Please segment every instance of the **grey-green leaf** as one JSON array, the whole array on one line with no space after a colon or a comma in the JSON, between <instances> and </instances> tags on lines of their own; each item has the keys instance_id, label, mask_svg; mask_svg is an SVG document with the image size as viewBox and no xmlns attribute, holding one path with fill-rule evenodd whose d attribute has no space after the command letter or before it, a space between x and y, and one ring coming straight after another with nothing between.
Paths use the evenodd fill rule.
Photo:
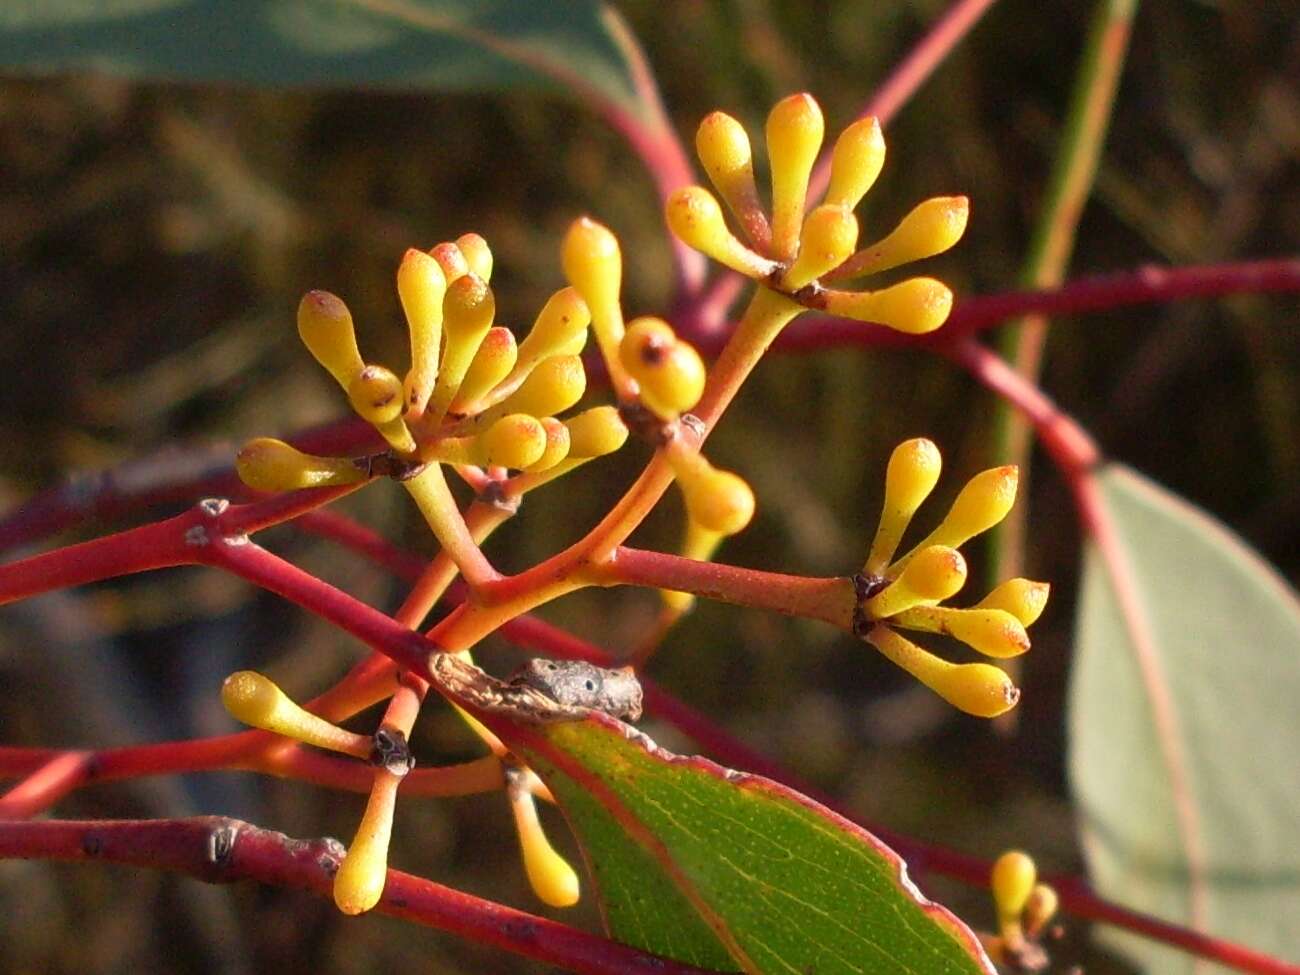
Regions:
<instances>
[{"instance_id":1,"label":"grey-green leaf","mask_svg":"<svg viewBox=\"0 0 1300 975\"><path fill-rule=\"evenodd\" d=\"M141 79L240 83L270 86L328 86L385 88L494 89L520 86L566 88L645 118L633 79L635 48L620 17L604 4L575 0L551 4L530 0L92 0L12 0L0 6L0 69L40 72L92 69Z\"/></svg>"},{"instance_id":2,"label":"grey-green leaf","mask_svg":"<svg viewBox=\"0 0 1300 975\"><path fill-rule=\"evenodd\" d=\"M1124 618L1113 576L1094 544L1087 549L1069 706L1070 768L1092 878L1101 894L1135 908L1184 924L1194 924L1198 913L1206 931L1293 961L1300 961L1300 699L1300 600L1255 552L1207 515L1125 468L1109 464L1100 474L1102 496L1116 527L1117 539L1130 566L1139 628ZM1112 932L1110 941L1153 973L1191 973L1190 956Z\"/></svg>"}]
</instances>

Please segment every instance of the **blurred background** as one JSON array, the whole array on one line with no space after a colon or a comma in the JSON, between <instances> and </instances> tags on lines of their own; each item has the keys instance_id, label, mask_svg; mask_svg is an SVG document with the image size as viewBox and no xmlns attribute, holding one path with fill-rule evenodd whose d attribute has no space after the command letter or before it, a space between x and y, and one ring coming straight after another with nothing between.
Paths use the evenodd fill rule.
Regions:
<instances>
[{"instance_id":1,"label":"blurred background","mask_svg":"<svg viewBox=\"0 0 1300 975\"><path fill-rule=\"evenodd\" d=\"M293 310L306 289L332 289L352 306L367 357L401 367L406 345L392 278L402 252L477 230L495 250L499 320L523 328L562 281L556 245L572 218L590 212L622 237L627 312L665 314L672 296L669 253L651 181L624 143L581 105L558 96L269 91L151 84L84 76L0 82L0 443L0 501L7 508L47 486L166 449L228 457L245 438L287 434L343 415L342 396L297 342ZM1063 770L1062 696L1069 659L1079 539L1070 497L1049 463L1034 463L1027 574L1053 582L1053 598L1025 664L1018 722L1000 728L955 714L862 645L822 625L705 603L677 628L648 669L655 679L873 822L989 858L1011 844L1031 848L1046 872L1082 870ZM1300 241L1300 26L1293 4L1153 1L1141 5L1096 192L1082 219L1072 274L1294 254ZM1049 340L1043 386L1107 451L1220 516L1296 581L1300 573L1300 332L1293 298L1244 297L1057 320ZM232 731L216 695L221 679L236 668L261 668L299 699L329 686L361 648L313 618L214 571L183 569L55 594L0 613L0 742L100 747ZM885 460L898 440L925 434L944 451L947 474L919 522L933 525L966 476L991 464L992 398L951 364L923 353L840 350L765 362L711 440L710 457L750 479L760 501L756 522L718 556L739 564L814 576L858 569L878 513ZM16 972L191 972L540 971L539 966L386 918L344 919L324 900L245 885L219 889L143 871L8 863L0 871L0 970ZM965 296L1013 289L1039 207L1091 5L1003 0L888 127L889 163L862 210L865 237L886 229L925 196L966 193L973 221L961 245L924 268ZM644 47L677 130L688 143L701 116L722 107L757 132L772 101L797 89L815 93L836 133L947 4L658 0L619 5ZM60 816L110 817L229 813L296 835L352 836L364 798L225 773L93 788L60 804ZM392 865L539 914L518 862L506 803L494 795L402 805ZM535 496L488 547L502 569L526 567L582 535L636 474L647 451L636 445ZM636 646L658 608L650 592L580 592L542 614L617 652ZM402 586L338 548L280 529L265 544L374 605L395 608ZM342 507L403 546L428 555L433 545L399 488L379 482ZM477 754L450 711L431 702L414 735L418 760L429 765ZM1123 964L1088 946L1086 926L1070 920L1054 971L1125 972ZM925 875L921 885L977 927L993 924L986 895ZM680 503L671 495L633 541L671 551L679 534ZM519 652L490 640L481 661L497 674L513 668ZM645 729L668 748L691 750L689 742L651 719ZM597 929L591 897L563 918ZM89 524L63 542L146 520Z\"/></svg>"}]
</instances>

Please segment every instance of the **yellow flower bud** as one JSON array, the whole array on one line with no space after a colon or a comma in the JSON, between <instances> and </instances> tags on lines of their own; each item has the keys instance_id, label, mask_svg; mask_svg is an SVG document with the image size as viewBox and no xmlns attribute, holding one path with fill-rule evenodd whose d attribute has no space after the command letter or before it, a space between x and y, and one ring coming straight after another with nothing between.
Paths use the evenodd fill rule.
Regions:
<instances>
[{"instance_id":1,"label":"yellow flower bud","mask_svg":"<svg viewBox=\"0 0 1300 975\"><path fill-rule=\"evenodd\" d=\"M491 327L495 313L495 300L492 290L481 278L470 272L450 283L444 300L443 319L445 345L434 391L427 410L439 421L445 414L460 386L466 372L486 334Z\"/></svg>"},{"instance_id":2,"label":"yellow flower bud","mask_svg":"<svg viewBox=\"0 0 1300 975\"><path fill-rule=\"evenodd\" d=\"M577 355L585 343L591 315L587 305L574 287L566 287L552 295L539 313L531 329L520 344L517 364L512 379L521 378L533 369L538 362L555 355ZM578 348L572 347L578 342Z\"/></svg>"},{"instance_id":3,"label":"yellow flower bud","mask_svg":"<svg viewBox=\"0 0 1300 975\"><path fill-rule=\"evenodd\" d=\"M878 120L874 116L852 123L839 136L832 151L831 180L824 202L854 209L875 182L883 166L886 149Z\"/></svg>"},{"instance_id":4,"label":"yellow flower bud","mask_svg":"<svg viewBox=\"0 0 1300 975\"><path fill-rule=\"evenodd\" d=\"M304 296L298 308L297 321L300 338L319 363L332 374L345 391L353 378L364 366L357 344L352 316L344 302L333 294L323 291L311 291Z\"/></svg>"},{"instance_id":5,"label":"yellow flower bud","mask_svg":"<svg viewBox=\"0 0 1300 975\"><path fill-rule=\"evenodd\" d=\"M607 455L620 449L627 440L629 433L616 408L612 406L597 406L564 421L570 435L569 457L573 459L583 459Z\"/></svg>"},{"instance_id":6,"label":"yellow flower bud","mask_svg":"<svg viewBox=\"0 0 1300 975\"><path fill-rule=\"evenodd\" d=\"M812 210L804 224L797 257L782 279L782 286L789 291L796 291L841 264L852 252L857 243L858 222L849 209L835 205L824 205Z\"/></svg>"},{"instance_id":7,"label":"yellow flower bud","mask_svg":"<svg viewBox=\"0 0 1300 975\"><path fill-rule=\"evenodd\" d=\"M1053 887L1040 883L1035 885L1025 906L1022 917L1025 933L1031 938L1036 938L1056 914L1059 904L1059 896Z\"/></svg>"},{"instance_id":8,"label":"yellow flower bud","mask_svg":"<svg viewBox=\"0 0 1300 975\"><path fill-rule=\"evenodd\" d=\"M525 468L530 472L542 472L552 469L568 457L571 447L571 438L569 430L564 423L553 417L546 417L539 420L546 434L545 448L540 458Z\"/></svg>"},{"instance_id":9,"label":"yellow flower bud","mask_svg":"<svg viewBox=\"0 0 1300 975\"><path fill-rule=\"evenodd\" d=\"M718 193L737 218L754 244L762 250L770 240L770 231L759 200L752 163L752 151L748 137L743 127L737 120L722 112L716 111L703 118L697 130L696 139L697 155Z\"/></svg>"},{"instance_id":10,"label":"yellow flower bud","mask_svg":"<svg viewBox=\"0 0 1300 975\"><path fill-rule=\"evenodd\" d=\"M1034 861L1022 851L1013 850L1004 853L994 862L990 876L990 884L998 916L1000 930L1005 940L1013 947L1023 939L1020 924L1020 918L1036 884L1037 876Z\"/></svg>"},{"instance_id":11,"label":"yellow flower bud","mask_svg":"<svg viewBox=\"0 0 1300 975\"><path fill-rule=\"evenodd\" d=\"M397 289L410 334L411 366L406 378L404 396L409 410L416 416L422 412L433 390L438 370L446 280L443 270L433 257L419 250L409 249L404 255L397 272Z\"/></svg>"},{"instance_id":12,"label":"yellow flower bud","mask_svg":"<svg viewBox=\"0 0 1300 975\"><path fill-rule=\"evenodd\" d=\"M878 527L863 572L869 575L880 575L889 564L905 531L918 508L929 495L937 482L942 466L941 455L933 442L924 438L914 438L898 445L892 453L887 468L885 483L885 495Z\"/></svg>"},{"instance_id":13,"label":"yellow flower bud","mask_svg":"<svg viewBox=\"0 0 1300 975\"><path fill-rule=\"evenodd\" d=\"M525 413L534 416L554 416L571 407L581 399L586 389L585 368L579 356L553 356L543 361L535 367L514 392L480 415L483 421L489 422L506 413Z\"/></svg>"},{"instance_id":14,"label":"yellow flower bud","mask_svg":"<svg viewBox=\"0 0 1300 975\"><path fill-rule=\"evenodd\" d=\"M772 186L772 254L779 261L791 261L796 254L799 234L802 225L809 178L824 136L824 120L818 103L806 92L784 98L774 106L767 120L766 135Z\"/></svg>"},{"instance_id":15,"label":"yellow flower bud","mask_svg":"<svg viewBox=\"0 0 1300 975\"><path fill-rule=\"evenodd\" d=\"M947 599L960 590L965 581L967 572L965 560L957 550L946 546L932 545L921 550L906 563L901 573L891 584L874 595L862 605L873 620L887 618L923 603Z\"/></svg>"},{"instance_id":16,"label":"yellow flower bud","mask_svg":"<svg viewBox=\"0 0 1300 975\"><path fill-rule=\"evenodd\" d=\"M996 658L1008 658L1017 656L1029 650L1030 642L1024 627L1011 613L997 609L962 609L934 606L919 606L891 616L890 623L906 628L938 633L947 633L984 655Z\"/></svg>"},{"instance_id":17,"label":"yellow flower bud","mask_svg":"<svg viewBox=\"0 0 1300 975\"><path fill-rule=\"evenodd\" d=\"M565 275L589 308L593 329L616 390L626 390L628 383L617 360L617 351L624 329L620 298L622 271L621 252L617 238L609 229L584 216L572 224L563 241L561 257Z\"/></svg>"},{"instance_id":18,"label":"yellow flower bud","mask_svg":"<svg viewBox=\"0 0 1300 975\"><path fill-rule=\"evenodd\" d=\"M402 778L381 770L376 775L364 815L352 843L334 878L333 894L336 905L344 914L355 915L369 911L380 901L386 881L387 858L397 791Z\"/></svg>"},{"instance_id":19,"label":"yellow flower bud","mask_svg":"<svg viewBox=\"0 0 1300 975\"><path fill-rule=\"evenodd\" d=\"M884 271L900 265L939 254L949 249L961 239L968 221L969 202L966 196L934 197L916 206L887 237L853 255L830 277L835 279L852 277Z\"/></svg>"},{"instance_id":20,"label":"yellow flower bud","mask_svg":"<svg viewBox=\"0 0 1300 975\"><path fill-rule=\"evenodd\" d=\"M429 253L442 268L447 286L471 271L468 261L456 243L448 242L443 242L432 248Z\"/></svg>"},{"instance_id":21,"label":"yellow flower bud","mask_svg":"<svg viewBox=\"0 0 1300 975\"><path fill-rule=\"evenodd\" d=\"M706 530L726 536L733 535L744 529L752 518L755 507L755 499L751 488L739 475L713 467L706 459L697 453L671 450L666 455L683 493L688 517Z\"/></svg>"},{"instance_id":22,"label":"yellow flower bud","mask_svg":"<svg viewBox=\"0 0 1300 975\"><path fill-rule=\"evenodd\" d=\"M228 676L222 686L221 697L224 707L236 719L249 726L272 732L307 744L364 759L368 757L372 748L372 738L344 730L305 710L295 703L271 680L253 671L239 671Z\"/></svg>"},{"instance_id":23,"label":"yellow flower bud","mask_svg":"<svg viewBox=\"0 0 1300 975\"><path fill-rule=\"evenodd\" d=\"M673 191L665 206L665 216L671 230L681 241L728 267L751 278L765 279L778 267L775 263L751 250L732 234L727 226L718 202L708 190L698 186L689 186Z\"/></svg>"},{"instance_id":24,"label":"yellow flower bud","mask_svg":"<svg viewBox=\"0 0 1300 975\"><path fill-rule=\"evenodd\" d=\"M936 545L956 547L997 524L1004 518L1014 504L1018 481L1018 468L1012 464L979 472L962 488L942 522L913 551L890 567L887 574L893 575L906 565L911 556L925 547Z\"/></svg>"},{"instance_id":25,"label":"yellow flower bud","mask_svg":"<svg viewBox=\"0 0 1300 975\"><path fill-rule=\"evenodd\" d=\"M546 449L548 440L545 427L536 417L521 413L516 413L500 418L476 438L476 462L483 465L504 467L514 469L524 469L540 460Z\"/></svg>"},{"instance_id":26,"label":"yellow flower bud","mask_svg":"<svg viewBox=\"0 0 1300 975\"><path fill-rule=\"evenodd\" d=\"M537 897L551 907L563 908L575 905L580 897L580 880L571 866L550 844L538 818L534 800L531 794L521 789L509 789L508 795L515 822L527 877Z\"/></svg>"},{"instance_id":27,"label":"yellow flower bud","mask_svg":"<svg viewBox=\"0 0 1300 975\"><path fill-rule=\"evenodd\" d=\"M236 470L242 482L256 490L274 492L361 482L366 479L366 473L346 458L320 457L304 453L281 441L271 438L257 438L246 444L238 453L235 460Z\"/></svg>"},{"instance_id":28,"label":"yellow flower bud","mask_svg":"<svg viewBox=\"0 0 1300 975\"><path fill-rule=\"evenodd\" d=\"M510 374L516 365L518 352L514 335L508 328L497 326L490 329L483 339L462 381L450 408L450 413L462 415L468 413Z\"/></svg>"},{"instance_id":29,"label":"yellow flower bud","mask_svg":"<svg viewBox=\"0 0 1300 975\"><path fill-rule=\"evenodd\" d=\"M980 663L954 664L934 656L887 627L877 624L867 635L866 639L892 661L960 710L978 717L992 718L1010 710L1019 699L1019 691L1004 672L992 665Z\"/></svg>"},{"instance_id":30,"label":"yellow flower bud","mask_svg":"<svg viewBox=\"0 0 1300 975\"><path fill-rule=\"evenodd\" d=\"M1014 578L1001 584L988 593L974 608L985 609L999 609L1007 611L1017 618L1023 626L1028 627L1036 621L1046 606L1050 591L1049 583L1032 581L1024 578Z\"/></svg>"},{"instance_id":31,"label":"yellow flower bud","mask_svg":"<svg viewBox=\"0 0 1300 975\"><path fill-rule=\"evenodd\" d=\"M470 232L461 236L455 242L465 260L469 271L475 274L485 282L490 281L494 262L492 253L485 239L478 234Z\"/></svg>"},{"instance_id":32,"label":"yellow flower bud","mask_svg":"<svg viewBox=\"0 0 1300 975\"><path fill-rule=\"evenodd\" d=\"M949 317L953 298L951 290L941 282L931 278L916 277L878 291L850 292L828 289L823 293L824 307L828 313L861 321L877 323L907 334L924 334L939 328Z\"/></svg>"},{"instance_id":33,"label":"yellow flower bud","mask_svg":"<svg viewBox=\"0 0 1300 975\"><path fill-rule=\"evenodd\" d=\"M403 383L397 376L384 366L371 364L366 366L356 375L347 388L347 394L354 411L369 423L380 425L390 422L400 416L403 406Z\"/></svg>"},{"instance_id":34,"label":"yellow flower bud","mask_svg":"<svg viewBox=\"0 0 1300 975\"><path fill-rule=\"evenodd\" d=\"M672 419L695 406L702 394L707 376L707 370L695 349L688 343L678 340L672 328L664 320L646 316L631 322L620 346L620 359L628 374L639 383L641 401L656 414L666 419Z\"/></svg>"}]
</instances>

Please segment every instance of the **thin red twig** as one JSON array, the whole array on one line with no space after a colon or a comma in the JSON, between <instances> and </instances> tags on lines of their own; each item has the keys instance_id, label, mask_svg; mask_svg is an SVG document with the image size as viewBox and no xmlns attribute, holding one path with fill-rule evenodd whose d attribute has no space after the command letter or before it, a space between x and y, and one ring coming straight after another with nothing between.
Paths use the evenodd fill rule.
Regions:
<instances>
[{"instance_id":1,"label":"thin red twig","mask_svg":"<svg viewBox=\"0 0 1300 975\"><path fill-rule=\"evenodd\" d=\"M344 853L343 846L333 839L300 840L223 816L185 819L105 822L93 821L0 822L0 858L36 858L84 862L121 863L180 873L207 882L227 882L246 879L331 897L334 876ZM659 975L701 975L703 970L649 954L569 926L473 896L409 874L390 870L377 911L429 926L575 972L604 975L644 972Z\"/></svg>"},{"instance_id":2,"label":"thin red twig","mask_svg":"<svg viewBox=\"0 0 1300 975\"><path fill-rule=\"evenodd\" d=\"M917 347L940 349L1005 321L1035 312L1052 316L1111 311L1128 306L1224 296L1240 293L1300 293L1300 258L1282 258L1247 262L1177 267L1146 266L1130 271L1079 278L1059 288L1008 292L959 299L944 327L927 336L911 336L877 325L823 316L806 316L793 322L779 337L773 348L787 352L803 352L848 346Z\"/></svg>"}]
</instances>

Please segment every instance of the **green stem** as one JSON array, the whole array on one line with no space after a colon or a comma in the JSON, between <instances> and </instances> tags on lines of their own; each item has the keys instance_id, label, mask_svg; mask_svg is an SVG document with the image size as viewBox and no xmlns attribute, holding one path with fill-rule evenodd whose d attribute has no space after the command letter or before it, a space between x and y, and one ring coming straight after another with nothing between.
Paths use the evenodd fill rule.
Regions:
<instances>
[{"instance_id":1,"label":"green stem","mask_svg":"<svg viewBox=\"0 0 1300 975\"><path fill-rule=\"evenodd\" d=\"M1048 188L1045 205L1022 272L1022 284L1038 289L1058 286L1063 279L1072 252L1080 216L1092 188L1127 50L1137 0L1099 0L1094 12ZM1029 382L1037 383L1048 325L1045 316L1029 316L1003 330L998 349ZM1032 428L1009 403L998 403L994 421L996 458L1020 466L1023 497L1027 495L1028 463ZM991 537L992 553L990 568L994 580L1023 573L1026 505L1020 505Z\"/></svg>"}]
</instances>

